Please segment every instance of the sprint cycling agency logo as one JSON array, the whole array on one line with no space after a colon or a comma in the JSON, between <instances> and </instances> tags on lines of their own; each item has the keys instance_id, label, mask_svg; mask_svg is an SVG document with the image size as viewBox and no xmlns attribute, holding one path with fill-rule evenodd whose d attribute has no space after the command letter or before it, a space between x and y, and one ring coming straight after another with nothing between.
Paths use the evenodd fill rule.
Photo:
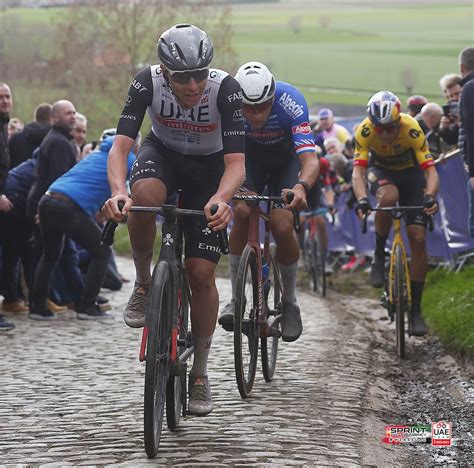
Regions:
<instances>
[{"instance_id":1,"label":"sprint cycling agency logo","mask_svg":"<svg viewBox=\"0 0 474 468\"><path fill-rule=\"evenodd\" d=\"M433 446L450 446L452 442L452 422L440 421L429 424L399 425L391 425L385 427L385 436L381 439L384 443L392 445L409 444L417 443L430 444Z\"/></svg>"}]
</instances>

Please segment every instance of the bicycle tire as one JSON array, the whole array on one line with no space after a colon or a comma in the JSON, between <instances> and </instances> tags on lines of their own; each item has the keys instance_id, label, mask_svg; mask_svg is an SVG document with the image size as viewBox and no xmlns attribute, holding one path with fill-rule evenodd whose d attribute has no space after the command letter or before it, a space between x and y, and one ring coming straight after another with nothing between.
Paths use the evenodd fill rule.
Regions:
<instances>
[{"instance_id":1,"label":"bicycle tire","mask_svg":"<svg viewBox=\"0 0 474 468\"><path fill-rule=\"evenodd\" d=\"M278 307L281 301L282 287L281 276L275 256L277 247L273 244L270 248L270 265L269 277L271 280L271 286L265 299L265 311L267 315L267 320L272 320L274 329L277 333L269 337L261 336L261 358L263 375L266 382L269 382L273 380L277 360L279 340L281 331L281 319Z\"/></svg>"},{"instance_id":2,"label":"bicycle tire","mask_svg":"<svg viewBox=\"0 0 474 468\"><path fill-rule=\"evenodd\" d=\"M234 317L234 360L237 384L241 398L246 398L250 395L253 385L255 377L258 353L259 331L259 325L257 321L258 291L258 276L256 254L254 250L247 244L242 254L239 265L236 288L236 297Z\"/></svg>"},{"instance_id":3,"label":"bicycle tire","mask_svg":"<svg viewBox=\"0 0 474 468\"><path fill-rule=\"evenodd\" d=\"M167 425L169 429L173 431L178 428L181 416L186 414L187 390L187 372L186 363L182 363L179 369L179 375L170 375L168 379L166 394L166 409ZM176 319L176 323L172 326L177 328L179 343L177 346L177 359L187 348L186 344L189 332L188 326L189 324L189 302L190 294L184 271L180 273L181 279L181 304Z\"/></svg>"},{"instance_id":4,"label":"bicycle tire","mask_svg":"<svg viewBox=\"0 0 474 468\"><path fill-rule=\"evenodd\" d=\"M326 282L325 265L325 261L323 253L322 246L318 233L317 232L313 241L314 243L313 251L314 259L315 283L315 291L321 298L325 298L326 294Z\"/></svg>"},{"instance_id":5,"label":"bicycle tire","mask_svg":"<svg viewBox=\"0 0 474 468\"><path fill-rule=\"evenodd\" d=\"M154 458L158 452L162 430L166 396L166 389L170 370L169 349L171 337L172 321L172 310L173 304L172 297L173 285L168 263L161 260L156 266L153 273L150 295L146 317L146 325L148 329L145 374L144 403L144 428L145 450L149 458Z\"/></svg>"},{"instance_id":6,"label":"bicycle tire","mask_svg":"<svg viewBox=\"0 0 474 468\"><path fill-rule=\"evenodd\" d=\"M395 263L394 286L393 295L396 329L397 354L401 359L405 359L405 291L406 283L405 272L402 249L399 245L395 245Z\"/></svg>"}]
</instances>

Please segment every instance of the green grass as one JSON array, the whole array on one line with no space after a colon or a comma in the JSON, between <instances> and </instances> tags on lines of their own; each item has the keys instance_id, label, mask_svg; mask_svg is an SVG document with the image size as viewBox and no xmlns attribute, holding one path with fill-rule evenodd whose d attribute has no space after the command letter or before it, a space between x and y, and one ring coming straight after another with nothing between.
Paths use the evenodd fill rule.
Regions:
<instances>
[{"instance_id":1,"label":"green grass","mask_svg":"<svg viewBox=\"0 0 474 468\"><path fill-rule=\"evenodd\" d=\"M452 273L441 270L429 273L423 298L423 314L429 326L452 351L471 358L474 356L474 264L465 268L459 273Z\"/></svg>"}]
</instances>

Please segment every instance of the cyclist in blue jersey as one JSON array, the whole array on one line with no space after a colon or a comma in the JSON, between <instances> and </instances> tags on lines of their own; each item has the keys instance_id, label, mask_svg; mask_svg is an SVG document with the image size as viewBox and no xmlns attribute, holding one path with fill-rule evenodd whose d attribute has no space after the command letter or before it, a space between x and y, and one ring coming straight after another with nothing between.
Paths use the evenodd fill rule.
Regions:
<instances>
[{"instance_id":1,"label":"cyclist in blue jersey","mask_svg":"<svg viewBox=\"0 0 474 468\"><path fill-rule=\"evenodd\" d=\"M269 195L276 196L284 195L289 189L296 195L287 208L301 210L307 206L307 194L317 179L319 168L312 132L308 122L308 109L303 95L291 85L283 82L276 82L272 74L264 64L257 62L248 62L240 67L235 77L242 88L243 109L245 132L246 179L244 185L246 189L253 193L262 194L266 186ZM280 206L270 212L270 228L277 245L276 257L281 271L283 287L282 300L282 338L286 341L294 341L300 337L302 330L300 312L296 299L296 277L299 254L298 244L293 228L293 218L291 212ZM223 325L232 323L234 312L236 280L240 256L247 242L249 210L245 202L235 202L234 207L234 223L230 236L230 265L233 299L224 309L219 318L219 323Z\"/></svg>"}]
</instances>

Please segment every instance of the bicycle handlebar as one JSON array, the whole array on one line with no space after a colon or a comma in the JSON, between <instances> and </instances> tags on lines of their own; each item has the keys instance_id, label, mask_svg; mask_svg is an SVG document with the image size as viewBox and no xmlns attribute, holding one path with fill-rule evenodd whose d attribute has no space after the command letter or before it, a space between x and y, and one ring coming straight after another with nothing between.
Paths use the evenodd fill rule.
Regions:
<instances>
[{"instance_id":1,"label":"bicycle handlebar","mask_svg":"<svg viewBox=\"0 0 474 468\"><path fill-rule=\"evenodd\" d=\"M426 207L422 206L395 206L391 207L372 207L370 211L390 212L394 218L400 218L405 212L410 211L417 211L422 210ZM364 234L367 232L367 222L368 214L365 214L361 220L361 229ZM434 224L433 215L428 215L428 228L431 233L434 229Z\"/></svg>"},{"instance_id":2,"label":"bicycle handlebar","mask_svg":"<svg viewBox=\"0 0 474 468\"><path fill-rule=\"evenodd\" d=\"M235 196L231 199L235 201L255 202L268 201L280 203L290 204L294 197L294 192L288 191L286 194L286 201L283 197L260 195L233 195ZM301 232L301 228L298 210L292 209L293 221L295 232L299 234Z\"/></svg>"},{"instance_id":3,"label":"bicycle handlebar","mask_svg":"<svg viewBox=\"0 0 474 468\"><path fill-rule=\"evenodd\" d=\"M114 234L118 224L116 221L108 220L103 230L101 238L101 244L104 245L111 246L114 241ZM205 212L200 210L184 209L178 208L173 206L171 212L174 216L187 216L191 215L200 216L205 216ZM139 212L154 213L164 215L166 208L165 210L161 207L132 206L129 211L133 212ZM219 241L222 253L226 256L229 252L229 245L227 231L228 230L224 229L218 232ZM215 214L218 209L218 205L216 204L211 207L211 214ZM118 207L120 211L123 210L124 202L118 202Z\"/></svg>"}]
</instances>

